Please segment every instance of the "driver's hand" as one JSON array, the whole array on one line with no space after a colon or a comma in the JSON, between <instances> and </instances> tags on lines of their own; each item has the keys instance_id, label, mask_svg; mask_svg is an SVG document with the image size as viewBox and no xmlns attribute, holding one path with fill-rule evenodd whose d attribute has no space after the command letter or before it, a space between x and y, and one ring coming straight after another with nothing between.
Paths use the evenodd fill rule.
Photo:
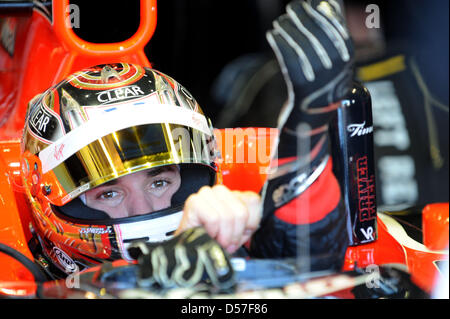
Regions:
<instances>
[{"instance_id":1,"label":"driver's hand","mask_svg":"<svg viewBox=\"0 0 450 319\"><path fill-rule=\"evenodd\" d=\"M249 191L232 191L225 186L221 185L216 185L212 187L204 186L197 193L190 196L187 200L184 207L184 213L179 227L175 234L176 235L187 229L199 226L204 227L208 234L218 242L229 254L233 253L241 246L248 241L254 232L258 229L261 217L261 212L260 197L257 193Z\"/></svg>"},{"instance_id":2,"label":"driver's hand","mask_svg":"<svg viewBox=\"0 0 450 319\"><path fill-rule=\"evenodd\" d=\"M205 283L212 285L217 289L226 290L232 288L235 284L235 278L234 271L227 254L219 244L207 234L204 228L200 227L191 228L168 240L161 243L151 243L139 241L132 243L128 249L130 256L137 260L137 281L139 286L146 287L151 287L156 284L163 288L186 287L194 287L198 284Z\"/></svg>"}]
</instances>

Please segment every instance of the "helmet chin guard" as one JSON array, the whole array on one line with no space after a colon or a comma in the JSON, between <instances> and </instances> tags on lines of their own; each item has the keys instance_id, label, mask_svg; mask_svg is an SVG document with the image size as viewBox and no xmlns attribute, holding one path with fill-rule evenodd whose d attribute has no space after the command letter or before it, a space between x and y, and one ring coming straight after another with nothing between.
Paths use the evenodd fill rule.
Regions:
<instances>
[{"instance_id":1,"label":"helmet chin guard","mask_svg":"<svg viewBox=\"0 0 450 319\"><path fill-rule=\"evenodd\" d=\"M73 74L30 102L22 142L22 174L26 192L32 207L34 228L46 255L62 270L68 273L73 272L76 264L78 269L107 260L130 259L126 250L130 242L138 239L153 242L168 240L179 226L185 199L205 185L213 185L216 180L217 169L215 163L218 154L211 124L191 94L172 78L158 71L127 63L117 63L108 65L98 65ZM113 219L108 214L85 205L79 196L89 190L129 174L165 165L176 165L180 168L181 184L171 199L171 206L166 209L137 216Z\"/></svg>"}]
</instances>

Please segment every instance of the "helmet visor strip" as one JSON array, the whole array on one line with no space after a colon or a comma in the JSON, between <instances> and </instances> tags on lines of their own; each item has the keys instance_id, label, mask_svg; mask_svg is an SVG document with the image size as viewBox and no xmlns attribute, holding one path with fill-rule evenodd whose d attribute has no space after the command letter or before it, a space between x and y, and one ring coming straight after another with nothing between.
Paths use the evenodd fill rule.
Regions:
<instances>
[{"instance_id":1,"label":"helmet visor strip","mask_svg":"<svg viewBox=\"0 0 450 319\"><path fill-rule=\"evenodd\" d=\"M165 165L185 163L196 163L211 166L215 155L213 136L193 128L175 124L165 123L161 124L151 124L135 126L123 129L100 138L83 147L54 168L52 173L57 181L58 187L48 197L52 204L60 206L88 190L111 180L139 171Z\"/></svg>"}]
</instances>

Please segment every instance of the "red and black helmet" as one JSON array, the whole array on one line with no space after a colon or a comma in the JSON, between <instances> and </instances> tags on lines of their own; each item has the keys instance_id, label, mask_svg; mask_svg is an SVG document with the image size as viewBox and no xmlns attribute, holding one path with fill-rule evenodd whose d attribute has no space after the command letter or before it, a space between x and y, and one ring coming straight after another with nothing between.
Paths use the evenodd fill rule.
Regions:
<instances>
[{"instance_id":1,"label":"red and black helmet","mask_svg":"<svg viewBox=\"0 0 450 319\"><path fill-rule=\"evenodd\" d=\"M213 185L217 177L216 161L217 150L211 123L190 93L174 79L156 70L126 63L118 63L106 65L97 65L71 75L30 102L22 142L22 168L24 185L32 208L34 230L47 257L64 272L69 273L106 260L128 259L127 245L134 240L161 241L168 239L178 227L185 199L204 185ZM181 186L173 196L169 208L143 215L113 219L103 212L86 206L79 197L86 191L123 176L147 169L166 165L178 165L181 176Z\"/></svg>"}]
</instances>

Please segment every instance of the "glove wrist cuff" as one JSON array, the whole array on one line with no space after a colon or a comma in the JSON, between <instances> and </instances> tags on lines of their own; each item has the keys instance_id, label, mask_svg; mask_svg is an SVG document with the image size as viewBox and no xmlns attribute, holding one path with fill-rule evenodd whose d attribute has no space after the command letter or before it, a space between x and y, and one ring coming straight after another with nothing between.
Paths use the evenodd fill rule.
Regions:
<instances>
[{"instance_id":1,"label":"glove wrist cuff","mask_svg":"<svg viewBox=\"0 0 450 319\"><path fill-rule=\"evenodd\" d=\"M324 170L330 158L331 157L327 154L317 159L307 166L301 167L297 167L296 162L276 169L278 170L271 176L266 189L264 208L264 212L271 212L284 205L300 195L314 183Z\"/></svg>"}]
</instances>

